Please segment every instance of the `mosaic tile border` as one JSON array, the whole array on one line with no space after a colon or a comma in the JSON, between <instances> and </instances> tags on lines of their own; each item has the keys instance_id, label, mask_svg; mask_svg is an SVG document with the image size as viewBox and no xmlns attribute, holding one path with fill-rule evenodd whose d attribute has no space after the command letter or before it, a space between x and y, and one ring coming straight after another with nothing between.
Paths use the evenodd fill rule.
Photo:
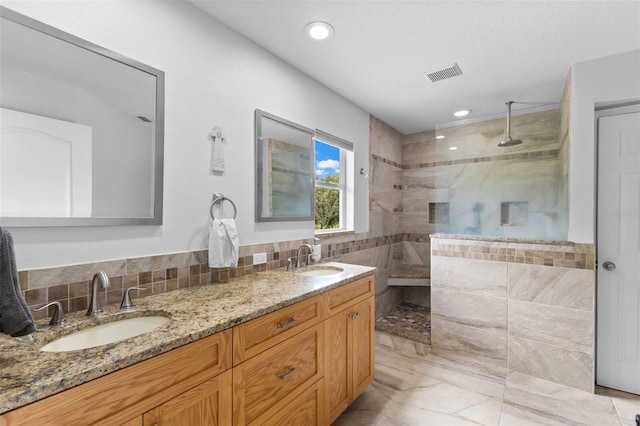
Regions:
<instances>
[{"instance_id":1,"label":"mosaic tile border","mask_svg":"<svg viewBox=\"0 0 640 426\"><path fill-rule=\"evenodd\" d=\"M431 251L432 255L438 256L492 261L539 265L554 267L560 267L576 269L595 270L595 245L591 244L559 245L533 244L482 241L474 243L464 242L456 242L440 243L436 238Z\"/></svg>"},{"instance_id":2,"label":"mosaic tile border","mask_svg":"<svg viewBox=\"0 0 640 426\"><path fill-rule=\"evenodd\" d=\"M405 165L401 166L403 170L408 170L413 169L455 165L466 164L480 163L492 161L523 160L539 160L559 157L560 153L560 149L555 149L553 150L538 151L532 152L508 154L496 156L490 156L464 159L444 161L439 161Z\"/></svg>"},{"instance_id":3,"label":"mosaic tile border","mask_svg":"<svg viewBox=\"0 0 640 426\"><path fill-rule=\"evenodd\" d=\"M401 169L405 167L401 164L395 161L387 159L378 155L372 153L371 155L371 159L386 164L388 164Z\"/></svg>"},{"instance_id":4,"label":"mosaic tile border","mask_svg":"<svg viewBox=\"0 0 640 426\"><path fill-rule=\"evenodd\" d=\"M207 250L142 257L19 272L19 281L25 300L30 307L40 306L51 301L60 301L65 312L69 313L86 310L88 306L91 281L94 273L103 269L110 277L111 287L106 290L101 290L101 300L103 304L119 303L126 288L137 286L146 287L146 290L134 290L130 292L132 299L200 285L228 282L230 279L268 270L286 267L287 259L296 256L297 248L302 244L312 244L314 240L294 240L281 242L241 246L237 268L209 268ZM403 240L404 234L356 239L343 242L322 244L322 259L332 258L359 251L393 244ZM253 265L253 253L267 252L267 264ZM35 319L41 319L51 314L44 311L34 312ZM332 237L324 236L327 241Z\"/></svg>"}]
</instances>

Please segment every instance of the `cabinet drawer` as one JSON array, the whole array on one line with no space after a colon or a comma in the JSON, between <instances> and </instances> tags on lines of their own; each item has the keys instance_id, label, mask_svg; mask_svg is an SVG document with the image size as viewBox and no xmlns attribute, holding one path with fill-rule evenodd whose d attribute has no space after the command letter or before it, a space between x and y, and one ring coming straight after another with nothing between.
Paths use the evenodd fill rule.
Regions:
<instances>
[{"instance_id":1,"label":"cabinet drawer","mask_svg":"<svg viewBox=\"0 0 640 426\"><path fill-rule=\"evenodd\" d=\"M239 325L233 329L234 365L237 365L265 350L270 348L301 331L320 322L323 318L322 309L322 299L319 295Z\"/></svg>"},{"instance_id":2,"label":"cabinet drawer","mask_svg":"<svg viewBox=\"0 0 640 426\"><path fill-rule=\"evenodd\" d=\"M234 396L233 412L234 424L239 425L259 423L263 422L275 412L279 411L286 407L305 389L323 377L323 365L324 365L322 348L323 336L323 329L322 324L318 324L286 340L279 345L256 356L238 366L233 368Z\"/></svg>"},{"instance_id":3,"label":"cabinet drawer","mask_svg":"<svg viewBox=\"0 0 640 426\"><path fill-rule=\"evenodd\" d=\"M374 277L371 275L340 287L324 293L325 301L328 311L328 315L331 316L362 300L374 295Z\"/></svg>"}]
</instances>

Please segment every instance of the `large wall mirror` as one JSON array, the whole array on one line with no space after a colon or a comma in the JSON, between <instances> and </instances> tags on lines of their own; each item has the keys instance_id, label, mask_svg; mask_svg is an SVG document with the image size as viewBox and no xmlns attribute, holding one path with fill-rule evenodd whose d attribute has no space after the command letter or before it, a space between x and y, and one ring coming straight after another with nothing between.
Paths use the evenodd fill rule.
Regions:
<instances>
[{"instance_id":1,"label":"large wall mirror","mask_svg":"<svg viewBox=\"0 0 640 426\"><path fill-rule=\"evenodd\" d=\"M307 220L314 220L313 153L313 130L261 110L256 109L255 114L256 180L256 222Z\"/></svg>"},{"instance_id":2,"label":"large wall mirror","mask_svg":"<svg viewBox=\"0 0 640 426\"><path fill-rule=\"evenodd\" d=\"M0 225L11 227L30 226L153 225L162 224L164 101L164 73L158 70L105 49L0 6Z\"/></svg>"}]
</instances>

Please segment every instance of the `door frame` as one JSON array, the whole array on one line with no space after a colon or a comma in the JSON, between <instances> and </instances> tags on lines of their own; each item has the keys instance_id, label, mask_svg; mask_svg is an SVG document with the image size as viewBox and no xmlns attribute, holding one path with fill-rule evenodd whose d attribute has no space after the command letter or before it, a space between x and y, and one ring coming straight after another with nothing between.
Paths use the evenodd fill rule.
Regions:
<instances>
[{"instance_id":1,"label":"door frame","mask_svg":"<svg viewBox=\"0 0 640 426\"><path fill-rule=\"evenodd\" d=\"M595 107L594 121L595 143L595 175L594 190L595 194L594 217L595 254L596 258L595 267L595 290L594 295L595 311L594 335L595 339L594 356L594 384L598 386L597 379L597 367L598 347L599 343L598 334L599 307L597 303L599 283L598 277L599 273L598 242L599 208L599 155L600 151L599 128L599 119L603 117L627 114L630 113L640 112L640 100L629 102L622 101L614 103L609 102L599 107Z\"/></svg>"}]
</instances>

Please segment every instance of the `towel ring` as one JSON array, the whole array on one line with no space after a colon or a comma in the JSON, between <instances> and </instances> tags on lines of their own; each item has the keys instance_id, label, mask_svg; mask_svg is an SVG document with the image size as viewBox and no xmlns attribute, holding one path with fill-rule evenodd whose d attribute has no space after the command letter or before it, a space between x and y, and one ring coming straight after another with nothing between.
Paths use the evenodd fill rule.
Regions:
<instances>
[{"instance_id":1,"label":"towel ring","mask_svg":"<svg viewBox=\"0 0 640 426\"><path fill-rule=\"evenodd\" d=\"M213 209L216 204L220 204L221 206L224 201L228 201L233 207L234 210L233 217L234 220L237 216L237 208L234 202L220 193L214 193L213 196L212 202L210 206L210 215L212 220L216 220L215 215L214 217Z\"/></svg>"}]
</instances>

